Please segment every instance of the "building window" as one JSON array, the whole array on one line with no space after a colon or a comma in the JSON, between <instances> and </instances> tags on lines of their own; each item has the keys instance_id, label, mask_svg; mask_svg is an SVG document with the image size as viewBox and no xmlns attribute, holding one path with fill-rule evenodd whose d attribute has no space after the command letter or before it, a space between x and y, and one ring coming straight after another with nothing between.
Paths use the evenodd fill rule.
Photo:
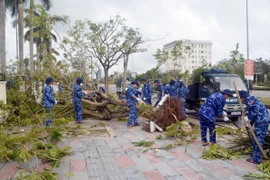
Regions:
<instances>
[{"instance_id":1,"label":"building window","mask_svg":"<svg viewBox=\"0 0 270 180\"><path fill-rule=\"evenodd\" d=\"M194 61L191 62L194 63Z\"/></svg>"},{"instance_id":2,"label":"building window","mask_svg":"<svg viewBox=\"0 0 270 180\"><path fill-rule=\"evenodd\" d=\"M191 57L194 58L193 54Z\"/></svg>"},{"instance_id":3,"label":"building window","mask_svg":"<svg viewBox=\"0 0 270 180\"><path fill-rule=\"evenodd\" d=\"M209 51L209 54L211 54L211 51Z\"/></svg>"},{"instance_id":4,"label":"building window","mask_svg":"<svg viewBox=\"0 0 270 180\"><path fill-rule=\"evenodd\" d=\"M204 53L204 51L201 51L201 53Z\"/></svg>"}]
</instances>

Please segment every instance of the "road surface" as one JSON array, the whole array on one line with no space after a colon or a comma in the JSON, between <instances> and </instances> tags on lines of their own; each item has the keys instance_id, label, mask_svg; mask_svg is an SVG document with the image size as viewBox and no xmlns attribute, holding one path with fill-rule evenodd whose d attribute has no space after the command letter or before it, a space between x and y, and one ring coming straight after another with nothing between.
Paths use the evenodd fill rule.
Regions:
<instances>
[{"instance_id":1,"label":"road surface","mask_svg":"<svg viewBox=\"0 0 270 180\"><path fill-rule=\"evenodd\" d=\"M270 91L255 91L257 90L253 91L250 93L252 96L264 98L270 98Z\"/></svg>"}]
</instances>

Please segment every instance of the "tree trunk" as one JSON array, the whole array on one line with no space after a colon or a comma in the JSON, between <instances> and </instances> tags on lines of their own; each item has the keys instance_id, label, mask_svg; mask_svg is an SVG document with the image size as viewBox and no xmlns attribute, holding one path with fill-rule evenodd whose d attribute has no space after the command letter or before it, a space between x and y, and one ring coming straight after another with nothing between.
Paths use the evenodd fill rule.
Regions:
<instances>
[{"instance_id":1,"label":"tree trunk","mask_svg":"<svg viewBox=\"0 0 270 180\"><path fill-rule=\"evenodd\" d=\"M42 70L39 68L41 67L41 63L39 57L39 44L40 43L36 42L36 67L37 65L36 69L38 70Z\"/></svg>"},{"instance_id":2,"label":"tree trunk","mask_svg":"<svg viewBox=\"0 0 270 180\"><path fill-rule=\"evenodd\" d=\"M34 69L33 60L33 45L34 47L33 38L33 16L34 4L33 0L31 0L30 5L30 40L29 44L30 48L29 46L30 52L30 73L32 73Z\"/></svg>"},{"instance_id":3,"label":"tree trunk","mask_svg":"<svg viewBox=\"0 0 270 180\"><path fill-rule=\"evenodd\" d=\"M128 65L129 55L125 55L124 57L123 64L124 68L123 77L123 85L122 89L123 87L122 91L125 92L126 88L126 82L125 84L127 77L127 71Z\"/></svg>"},{"instance_id":4,"label":"tree trunk","mask_svg":"<svg viewBox=\"0 0 270 180\"><path fill-rule=\"evenodd\" d=\"M1 71L2 73L6 73L6 53L5 36L5 0L0 0L0 29L1 27L0 34L0 55L1 67Z\"/></svg>"},{"instance_id":5,"label":"tree trunk","mask_svg":"<svg viewBox=\"0 0 270 180\"><path fill-rule=\"evenodd\" d=\"M105 81L105 89L107 93L109 90L109 71L105 68L104 67Z\"/></svg>"},{"instance_id":6,"label":"tree trunk","mask_svg":"<svg viewBox=\"0 0 270 180\"><path fill-rule=\"evenodd\" d=\"M23 39L24 35L23 18L23 0L18 0L18 21L19 37L19 72L23 74L24 74L24 49L23 45L24 45Z\"/></svg>"}]
</instances>

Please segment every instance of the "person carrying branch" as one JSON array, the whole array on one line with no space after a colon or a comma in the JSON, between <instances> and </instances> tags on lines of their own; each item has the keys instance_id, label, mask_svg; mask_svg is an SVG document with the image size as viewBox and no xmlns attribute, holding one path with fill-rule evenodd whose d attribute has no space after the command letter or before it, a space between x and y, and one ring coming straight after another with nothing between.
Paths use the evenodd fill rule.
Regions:
<instances>
[{"instance_id":1,"label":"person carrying branch","mask_svg":"<svg viewBox=\"0 0 270 180\"><path fill-rule=\"evenodd\" d=\"M139 126L138 119L138 111L136 105L139 100L136 96L136 90L139 86L138 82L137 81L133 81L134 82L131 82L132 87L131 85L127 90L126 94L127 104L129 108L129 115L127 125L130 128L134 126Z\"/></svg>"},{"instance_id":2,"label":"person carrying branch","mask_svg":"<svg viewBox=\"0 0 270 180\"><path fill-rule=\"evenodd\" d=\"M215 145L216 141L216 133L212 131L215 129L216 123L216 117L225 118L226 118L226 114L223 111L224 106L227 99L233 96L233 94L229 89L225 89L224 91L212 94L213 95L209 96L200 109L198 114L200 118L200 122L201 136L202 145L205 146L209 145L206 135L207 135L207 131L209 128L210 138L210 143Z\"/></svg>"},{"instance_id":3,"label":"person carrying branch","mask_svg":"<svg viewBox=\"0 0 270 180\"><path fill-rule=\"evenodd\" d=\"M184 82L183 82L179 80L179 82L177 82L177 89L178 89L177 93L178 91L177 95L180 100L181 104L181 109L180 116L183 117L187 117L186 113L185 112L186 100L186 96L189 92L189 90Z\"/></svg>"},{"instance_id":4,"label":"person carrying branch","mask_svg":"<svg viewBox=\"0 0 270 180\"><path fill-rule=\"evenodd\" d=\"M45 82L45 84L46 84L44 89L43 104L46 110L46 115L45 126L49 127L50 126L51 126L53 118L53 108L57 102L54 98L52 83L53 85L53 79L52 77L48 77Z\"/></svg>"},{"instance_id":5,"label":"person carrying branch","mask_svg":"<svg viewBox=\"0 0 270 180\"><path fill-rule=\"evenodd\" d=\"M163 85L161 85L159 80L155 80L154 83L156 87L156 89L158 92L158 98L154 106L155 107L157 107L158 104L161 100L164 95L164 89Z\"/></svg>"},{"instance_id":6,"label":"person carrying branch","mask_svg":"<svg viewBox=\"0 0 270 180\"><path fill-rule=\"evenodd\" d=\"M82 97L88 94L89 92L90 91L85 91L83 92L81 87L83 82L83 79L81 78L77 78L76 81L76 85L74 86L73 95L73 100L75 113L75 117L76 123L81 124L82 124L82 111L83 113L82 104Z\"/></svg>"},{"instance_id":7,"label":"person carrying branch","mask_svg":"<svg viewBox=\"0 0 270 180\"><path fill-rule=\"evenodd\" d=\"M244 117L246 121L250 121L250 125L254 127L254 131L260 145L263 147L270 119L269 113L264 104L258 99L253 96L250 96L248 92L243 90L239 91L239 93L242 103L244 103L246 106L248 112L248 116ZM252 143L253 149L252 154L252 158L248 158L247 161L253 163L258 164L261 162L262 156L261 152L258 146L254 140L255 139L252 139Z\"/></svg>"},{"instance_id":8,"label":"person carrying branch","mask_svg":"<svg viewBox=\"0 0 270 180\"><path fill-rule=\"evenodd\" d=\"M149 85L146 80L147 79L142 78L142 80L141 80L143 84L142 93L142 99L145 103L150 105L152 104L151 101L151 89Z\"/></svg>"},{"instance_id":9,"label":"person carrying branch","mask_svg":"<svg viewBox=\"0 0 270 180\"><path fill-rule=\"evenodd\" d=\"M169 84L169 91L168 89L169 93L170 98L177 97L177 92L176 81L175 80L171 80Z\"/></svg>"}]
</instances>

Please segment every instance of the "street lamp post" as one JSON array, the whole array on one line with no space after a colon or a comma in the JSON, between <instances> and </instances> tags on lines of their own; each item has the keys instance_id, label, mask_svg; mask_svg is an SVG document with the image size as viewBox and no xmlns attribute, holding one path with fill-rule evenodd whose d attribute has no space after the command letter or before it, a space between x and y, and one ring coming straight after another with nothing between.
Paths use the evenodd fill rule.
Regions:
<instances>
[{"instance_id":1,"label":"street lamp post","mask_svg":"<svg viewBox=\"0 0 270 180\"><path fill-rule=\"evenodd\" d=\"M246 0L246 33L247 47L247 58L249 61L249 23L248 8L248 0Z\"/></svg>"}]
</instances>

